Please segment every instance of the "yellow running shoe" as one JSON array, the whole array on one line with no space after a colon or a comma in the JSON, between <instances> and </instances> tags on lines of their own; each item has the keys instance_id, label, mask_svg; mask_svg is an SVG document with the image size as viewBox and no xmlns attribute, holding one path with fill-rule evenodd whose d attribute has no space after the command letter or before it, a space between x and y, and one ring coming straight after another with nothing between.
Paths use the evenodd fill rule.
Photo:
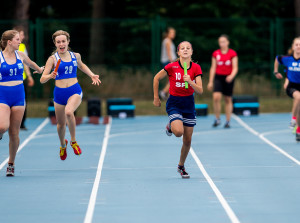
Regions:
<instances>
[{"instance_id":1,"label":"yellow running shoe","mask_svg":"<svg viewBox=\"0 0 300 223\"><path fill-rule=\"evenodd\" d=\"M67 157L67 146L68 142L65 138L65 147L60 147L60 158L61 160L65 160Z\"/></svg>"},{"instance_id":2,"label":"yellow running shoe","mask_svg":"<svg viewBox=\"0 0 300 223\"><path fill-rule=\"evenodd\" d=\"M75 155L80 155L82 153L81 149L77 143L76 140L75 142L71 142L70 144L74 151Z\"/></svg>"}]
</instances>

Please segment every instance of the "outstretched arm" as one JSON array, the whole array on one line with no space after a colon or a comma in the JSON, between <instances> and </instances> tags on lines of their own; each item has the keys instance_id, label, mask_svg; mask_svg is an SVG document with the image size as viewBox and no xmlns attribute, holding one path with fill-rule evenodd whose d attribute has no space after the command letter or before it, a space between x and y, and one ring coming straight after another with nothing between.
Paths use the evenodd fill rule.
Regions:
<instances>
[{"instance_id":1,"label":"outstretched arm","mask_svg":"<svg viewBox=\"0 0 300 223\"><path fill-rule=\"evenodd\" d=\"M26 65L32 69L36 71L36 72L41 74L43 72L44 68L45 67L40 67L27 56L24 52L18 51L19 56L20 54L21 59L25 65Z\"/></svg>"},{"instance_id":2,"label":"outstretched arm","mask_svg":"<svg viewBox=\"0 0 300 223\"><path fill-rule=\"evenodd\" d=\"M283 78L282 74L278 72L279 64L278 60L276 59L278 58L275 58L274 65L274 73L277 79L282 79Z\"/></svg>"},{"instance_id":3,"label":"outstretched arm","mask_svg":"<svg viewBox=\"0 0 300 223\"><path fill-rule=\"evenodd\" d=\"M81 55L79 53L75 53L77 60L78 68L83 72L89 76L92 80L92 84L95 85L99 85L101 82L99 78L99 75L95 75L89 68L86 64L83 63L81 59Z\"/></svg>"}]
</instances>

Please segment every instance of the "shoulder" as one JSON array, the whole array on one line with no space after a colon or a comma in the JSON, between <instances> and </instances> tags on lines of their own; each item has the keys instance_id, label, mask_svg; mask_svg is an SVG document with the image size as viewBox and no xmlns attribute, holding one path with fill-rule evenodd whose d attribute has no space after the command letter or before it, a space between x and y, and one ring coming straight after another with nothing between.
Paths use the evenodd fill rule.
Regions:
<instances>
[{"instance_id":1,"label":"shoulder","mask_svg":"<svg viewBox=\"0 0 300 223\"><path fill-rule=\"evenodd\" d=\"M194 71L198 73L196 74L200 74L201 73L202 75L202 70L200 65L198 63L192 62L192 66Z\"/></svg>"},{"instance_id":2,"label":"shoulder","mask_svg":"<svg viewBox=\"0 0 300 223\"><path fill-rule=\"evenodd\" d=\"M72 52L75 56L77 60L81 60L81 56L80 53Z\"/></svg>"},{"instance_id":3,"label":"shoulder","mask_svg":"<svg viewBox=\"0 0 300 223\"><path fill-rule=\"evenodd\" d=\"M228 53L233 57L237 56L237 52L235 50L231 49L229 49Z\"/></svg>"},{"instance_id":4,"label":"shoulder","mask_svg":"<svg viewBox=\"0 0 300 223\"><path fill-rule=\"evenodd\" d=\"M220 54L220 49L216 50L211 54L215 57L216 57L216 55Z\"/></svg>"},{"instance_id":5,"label":"shoulder","mask_svg":"<svg viewBox=\"0 0 300 223\"><path fill-rule=\"evenodd\" d=\"M177 61L170 63L165 66L164 69L167 73L168 73L174 69L179 67L179 65L178 61Z\"/></svg>"}]
</instances>

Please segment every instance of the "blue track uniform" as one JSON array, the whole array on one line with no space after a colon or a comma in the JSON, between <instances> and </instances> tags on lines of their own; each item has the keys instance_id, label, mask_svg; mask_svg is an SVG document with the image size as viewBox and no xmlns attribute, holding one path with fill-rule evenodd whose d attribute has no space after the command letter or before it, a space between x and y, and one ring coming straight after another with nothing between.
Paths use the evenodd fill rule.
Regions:
<instances>
[{"instance_id":1,"label":"blue track uniform","mask_svg":"<svg viewBox=\"0 0 300 223\"><path fill-rule=\"evenodd\" d=\"M23 71L24 69L23 64L19 56L17 51L15 51L16 59L16 63L12 64L8 64L5 60L2 51L0 53L0 61L1 65L0 70L0 82L19 81L23 81ZM15 86L0 86L0 103L6 104L10 107L17 106L24 106L25 104L25 94L24 87L23 83Z\"/></svg>"},{"instance_id":2,"label":"blue track uniform","mask_svg":"<svg viewBox=\"0 0 300 223\"><path fill-rule=\"evenodd\" d=\"M69 51L69 52L71 56L71 61L69 62L65 62L61 60L57 73L58 73L56 80L60 80L64 79L75 78L77 77L77 61L76 57L73 52ZM80 83L77 83L67 88L63 88L55 87L54 90L54 102L58 104L65 105L67 104L68 100L72 95L77 94L81 96L82 98L82 90L79 84ZM60 59L59 54L56 52L54 55L57 61Z\"/></svg>"},{"instance_id":3,"label":"blue track uniform","mask_svg":"<svg viewBox=\"0 0 300 223\"><path fill-rule=\"evenodd\" d=\"M285 66L285 69L289 83L286 90L287 95L293 98L293 93L296 91L300 91L300 58L298 59L297 59L292 56L277 56L276 58L277 60L280 64Z\"/></svg>"}]
</instances>

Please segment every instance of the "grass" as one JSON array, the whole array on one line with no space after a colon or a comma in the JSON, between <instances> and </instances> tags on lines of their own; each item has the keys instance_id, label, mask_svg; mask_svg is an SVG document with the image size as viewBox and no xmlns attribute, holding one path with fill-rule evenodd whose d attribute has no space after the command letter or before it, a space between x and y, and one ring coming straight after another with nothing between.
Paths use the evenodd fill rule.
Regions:
<instances>
[{"instance_id":1,"label":"grass","mask_svg":"<svg viewBox=\"0 0 300 223\"><path fill-rule=\"evenodd\" d=\"M292 107L292 100L286 96L282 97L259 97L260 107L260 113L273 113L286 112L290 112ZM136 109L135 114L138 115L166 115L165 108L165 101L162 102L162 106L158 108L153 106L152 100L148 99L149 100L134 100L134 104L136 105ZM27 104L27 117L44 117L48 116L48 100L29 100ZM196 103L203 103L208 104L208 109L209 113L213 113L212 101L211 98L203 98L197 97ZM87 116L87 102L85 99L77 110L77 116ZM106 105L105 100L102 100L101 107L102 115L106 115Z\"/></svg>"}]
</instances>

